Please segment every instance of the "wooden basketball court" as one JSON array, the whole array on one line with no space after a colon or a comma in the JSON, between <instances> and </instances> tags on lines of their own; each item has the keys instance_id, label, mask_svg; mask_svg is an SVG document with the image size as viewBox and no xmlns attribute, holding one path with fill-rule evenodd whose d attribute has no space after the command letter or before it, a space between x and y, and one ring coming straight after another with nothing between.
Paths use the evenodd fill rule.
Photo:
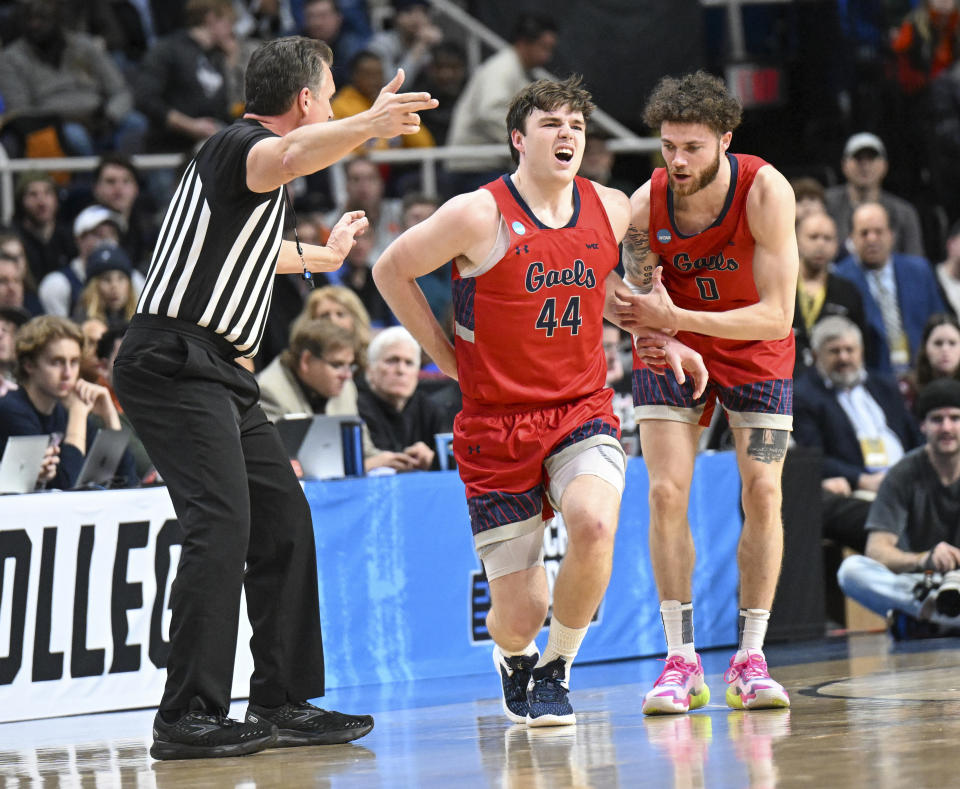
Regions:
<instances>
[{"instance_id":1,"label":"wooden basketball court","mask_svg":"<svg viewBox=\"0 0 960 789\"><path fill-rule=\"evenodd\" d=\"M374 712L377 728L358 743L340 746L274 750L243 758L155 763L149 756L151 710L0 724L0 787L126 787L176 789L234 787L485 787L511 789L553 789L557 787L812 787L941 789L960 784L960 638L897 643L880 633L768 648L772 675L788 688L794 705L788 710L741 712L726 708L722 675L730 655L727 651L703 654L713 698L708 707L686 716L643 717L639 701L661 669L653 659L574 667L572 700L579 720L575 727L530 730L509 723L500 713L495 674L397 685L344 689L331 692L322 704L350 712ZM231 714L241 717L245 706L237 704Z\"/></svg>"}]
</instances>

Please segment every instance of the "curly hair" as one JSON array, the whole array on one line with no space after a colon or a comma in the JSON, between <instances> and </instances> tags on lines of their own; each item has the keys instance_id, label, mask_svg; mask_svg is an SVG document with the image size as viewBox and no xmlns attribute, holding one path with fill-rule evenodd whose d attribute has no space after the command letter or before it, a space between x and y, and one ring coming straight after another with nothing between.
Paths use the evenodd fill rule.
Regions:
<instances>
[{"instance_id":1,"label":"curly hair","mask_svg":"<svg viewBox=\"0 0 960 789\"><path fill-rule=\"evenodd\" d=\"M537 109L548 112L567 106L574 112L581 112L586 123L595 108L591 94L583 87L582 76L574 74L562 81L554 81L543 79L535 81L515 95L511 102L507 116L507 141L514 164L519 164L519 153L515 148L512 141L512 131L517 130L525 134L525 123L530 114Z\"/></svg>"},{"instance_id":2,"label":"curly hair","mask_svg":"<svg viewBox=\"0 0 960 789\"><path fill-rule=\"evenodd\" d=\"M75 341L81 350L84 339L80 327L69 319L51 315L41 315L30 320L18 330L15 341L16 365L16 377L21 384L25 384L27 379L25 364L34 361L51 342L62 339L70 339Z\"/></svg>"},{"instance_id":3,"label":"curly hair","mask_svg":"<svg viewBox=\"0 0 960 789\"><path fill-rule=\"evenodd\" d=\"M742 108L738 100L731 96L722 80L701 70L678 78L663 77L651 93L643 112L643 120L651 130L658 131L664 122L685 123L698 123L706 125L720 135L734 130L740 123L742 116Z\"/></svg>"}]
</instances>

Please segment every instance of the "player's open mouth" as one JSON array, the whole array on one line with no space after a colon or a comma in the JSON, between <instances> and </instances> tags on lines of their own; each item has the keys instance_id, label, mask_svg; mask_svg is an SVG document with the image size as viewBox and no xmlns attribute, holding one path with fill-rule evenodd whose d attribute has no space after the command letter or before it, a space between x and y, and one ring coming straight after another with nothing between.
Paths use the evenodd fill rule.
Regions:
<instances>
[{"instance_id":1,"label":"player's open mouth","mask_svg":"<svg viewBox=\"0 0 960 789\"><path fill-rule=\"evenodd\" d=\"M555 157L566 164L572 160L574 153L572 147L562 146L555 151Z\"/></svg>"}]
</instances>

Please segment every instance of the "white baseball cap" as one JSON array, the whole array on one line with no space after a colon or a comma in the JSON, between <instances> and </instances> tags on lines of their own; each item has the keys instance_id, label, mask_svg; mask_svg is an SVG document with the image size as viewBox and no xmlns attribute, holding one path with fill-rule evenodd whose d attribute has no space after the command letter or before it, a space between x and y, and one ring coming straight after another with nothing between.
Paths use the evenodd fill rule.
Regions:
<instances>
[{"instance_id":1,"label":"white baseball cap","mask_svg":"<svg viewBox=\"0 0 960 789\"><path fill-rule=\"evenodd\" d=\"M94 229L105 222L113 223L122 234L126 228L126 223L121 215L101 205L91 205L81 211L74 220L73 229L74 236L78 238Z\"/></svg>"},{"instance_id":2,"label":"white baseball cap","mask_svg":"<svg viewBox=\"0 0 960 789\"><path fill-rule=\"evenodd\" d=\"M865 150L870 150L874 151L881 157L886 158L886 150L882 141L877 135L867 132L861 132L853 135L848 139L844 147L843 156L847 158L854 156L858 153Z\"/></svg>"}]
</instances>

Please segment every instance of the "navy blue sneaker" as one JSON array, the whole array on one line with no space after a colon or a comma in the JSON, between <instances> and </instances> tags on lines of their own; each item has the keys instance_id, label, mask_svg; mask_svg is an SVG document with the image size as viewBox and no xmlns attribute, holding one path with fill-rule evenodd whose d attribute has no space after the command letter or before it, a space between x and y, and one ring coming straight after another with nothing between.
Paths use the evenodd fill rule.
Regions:
<instances>
[{"instance_id":1,"label":"navy blue sneaker","mask_svg":"<svg viewBox=\"0 0 960 789\"><path fill-rule=\"evenodd\" d=\"M505 656L497 645L493 651L493 661L500 675L502 684L502 706L504 713L508 719L515 723L526 723L528 710L527 692L532 670L539 659L539 654L514 656Z\"/></svg>"},{"instance_id":2,"label":"navy blue sneaker","mask_svg":"<svg viewBox=\"0 0 960 789\"><path fill-rule=\"evenodd\" d=\"M575 724L576 718L568 698L567 663L561 656L546 665L534 668L531 673L532 682L527 694L528 708L526 722L528 726L554 726Z\"/></svg>"}]
</instances>

